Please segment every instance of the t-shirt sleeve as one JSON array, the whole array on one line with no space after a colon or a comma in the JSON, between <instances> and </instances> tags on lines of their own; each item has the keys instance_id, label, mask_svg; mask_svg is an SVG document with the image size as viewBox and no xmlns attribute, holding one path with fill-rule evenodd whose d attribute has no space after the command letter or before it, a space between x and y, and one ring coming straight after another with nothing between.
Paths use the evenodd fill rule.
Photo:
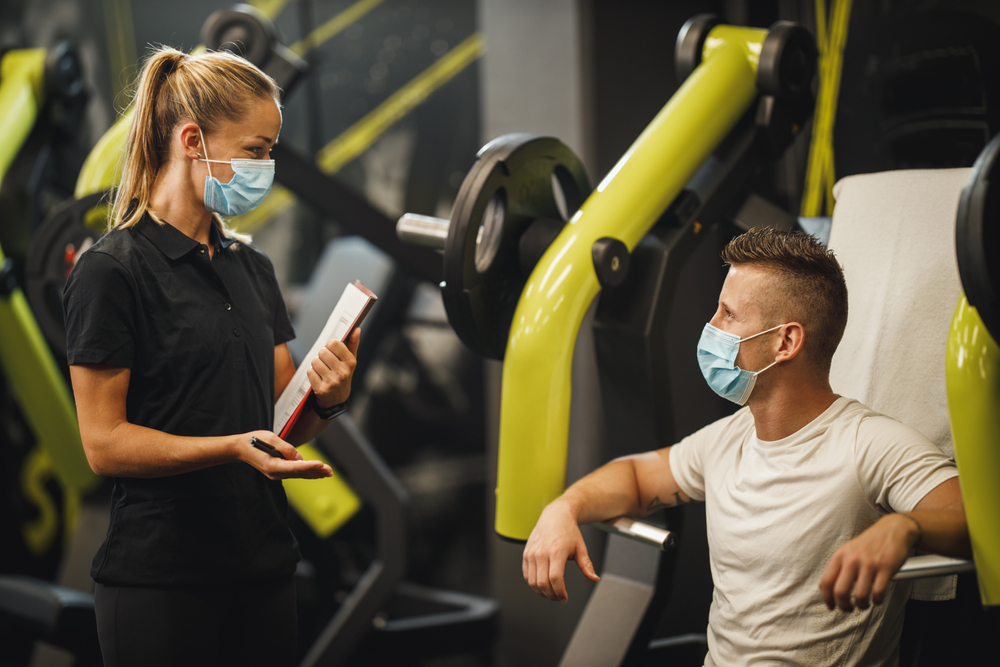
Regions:
<instances>
[{"instance_id":1,"label":"t-shirt sleeve","mask_svg":"<svg viewBox=\"0 0 1000 667\"><path fill-rule=\"evenodd\" d=\"M914 429L886 416L879 415L864 418L859 425L856 446L856 464L859 481L869 501L875 506L885 511L907 512L912 510L927 494L940 484L958 475L955 464L926 437Z\"/></svg>"},{"instance_id":2,"label":"t-shirt sleeve","mask_svg":"<svg viewBox=\"0 0 1000 667\"><path fill-rule=\"evenodd\" d=\"M726 425L734 418L730 416L713 422L683 439L669 449L669 460L671 473L681 490L693 500L705 501L705 471L706 451L719 443Z\"/></svg>"},{"instance_id":3,"label":"t-shirt sleeve","mask_svg":"<svg viewBox=\"0 0 1000 667\"><path fill-rule=\"evenodd\" d=\"M275 346L280 345L294 339L296 335L285 305L281 292L277 289L276 294L276 303L273 327Z\"/></svg>"},{"instance_id":4,"label":"t-shirt sleeve","mask_svg":"<svg viewBox=\"0 0 1000 667\"><path fill-rule=\"evenodd\" d=\"M258 271L262 272L266 278L271 294L270 300L273 305L273 320L272 327L275 347L287 342L297 337L290 319L271 260L263 251L255 246L251 246L259 263Z\"/></svg>"},{"instance_id":5,"label":"t-shirt sleeve","mask_svg":"<svg viewBox=\"0 0 1000 667\"><path fill-rule=\"evenodd\" d=\"M91 250L83 253L67 279L63 295L63 304L67 338L67 356L69 364L102 364L120 367L133 368L137 317L134 285L130 275L118 260L103 252Z\"/></svg>"}]
</instances>

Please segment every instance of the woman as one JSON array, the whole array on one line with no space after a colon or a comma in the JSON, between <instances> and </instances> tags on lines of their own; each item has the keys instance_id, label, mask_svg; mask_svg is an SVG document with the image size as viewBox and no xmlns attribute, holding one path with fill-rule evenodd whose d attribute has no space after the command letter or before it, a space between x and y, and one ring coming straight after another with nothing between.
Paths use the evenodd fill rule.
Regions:
<instances>
[{"instance_id":1,"label":"woman","mask_svg":"<svg viewBox=\"0 0 1000 667\"><path fill-rule=\"evenodd\" d=\"M313 409L299 420L287 443L270 432L275 400L295 372L286 344L294 335L269 259L243 237L229 231L219 214L237 215L255 207L268 192L274 175L269 153L280 131L279 90L272 80L248 62L225 51L191 55L163 47L149 56L139 77L121 181L112 210L112 229L83 255L68 279L64 295L70 369L85 451L94 472L114 478L110 528L92 566L100 641L107 665L292 664L295 660L295 602L292 578L298 558L297 545L286 524L287 503L280 478L325 478L332 470L320 461L304 461L293 445L312 439L347 403L360 333L354 330L347 345L333 340L312 362ZM276 448L279 458L251 445L252 436Z\"/></svg>"}]
</instances>

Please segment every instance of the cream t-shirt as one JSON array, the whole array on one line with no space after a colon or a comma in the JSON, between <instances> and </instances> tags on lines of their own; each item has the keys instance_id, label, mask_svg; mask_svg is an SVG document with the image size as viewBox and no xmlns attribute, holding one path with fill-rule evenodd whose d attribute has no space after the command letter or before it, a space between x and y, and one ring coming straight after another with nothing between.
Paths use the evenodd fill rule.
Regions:
<instances>
[{"instance_id":1,"label":"cream t-shirt","mask_svg":"<svg viewBox=\"0 0 1000 667\"><path fill-rule=\"evenodd\" d=\"M851 399L840 397L820 416L791 436L772 442L759 441L749 407L697 431L670 449L670 468L681 489L694 500L705 500L711 569L715 586L709 621L707 667L737 665L896 665L904 607L911 587L907 582L891 583L885 603L849 613L825 608L818 586L825 567L836 549L866 529L887 512L912 510L926 494L958 473L953 464L935 445L918 432Z\"/></svg>"}]
</instances>

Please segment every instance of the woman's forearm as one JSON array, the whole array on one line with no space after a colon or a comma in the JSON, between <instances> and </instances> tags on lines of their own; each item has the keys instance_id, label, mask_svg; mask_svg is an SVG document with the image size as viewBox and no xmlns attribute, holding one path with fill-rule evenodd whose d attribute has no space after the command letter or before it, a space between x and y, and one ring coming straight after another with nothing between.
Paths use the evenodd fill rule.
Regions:
<instances>
[{"instance_id":1,"label":"woman's forearm","mask_svg":"<svg viewBox=\"0 0 1000 667\"><path fill-rule=\"evenodd\" d=\"M311 441L328 427L331 422L320 418L314 411L308 410L302 414L287 436L287 441L294 446L298 446Z\"/></svg>"},{"instance_id":2,"label":"woman's forearm","mask_svg":"<svg viewBox=\"0 0 1000 667\"><path fill-rule=\"evenodd\" d=\"M91 433L85 439L85 450L91 466L97 474L105 476L148 478L175 475L237 460L238 436L202 437L185 437L168 434L164 432L123 421L102 433ZM247 436L246 447L251 447Z\"/></svg>"}]
</instances>

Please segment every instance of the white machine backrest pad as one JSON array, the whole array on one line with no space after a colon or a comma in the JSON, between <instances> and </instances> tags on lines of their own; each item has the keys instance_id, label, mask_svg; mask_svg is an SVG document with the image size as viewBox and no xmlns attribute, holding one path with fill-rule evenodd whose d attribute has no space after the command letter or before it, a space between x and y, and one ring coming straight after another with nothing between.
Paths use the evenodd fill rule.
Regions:
<instances>
[{"instance_id":1,"label":"white machine backrest pad","mask_svg":"<svg viewBox=\"0 0 1000 667\"><path fill-rule=\"evenodd\" d=\"M922 432L949 456L953 456L945 380L945 357L949 326L961 292L954 242L956 212L960 194L969 177L970 169L896 171L847 177L834 186L836 204L829 244L844 268L849 297L849 317L845 334L831 365L832 391L855 399ZM955 577L919 581L914 586L913 597L920 599L946 599L954 596Z\"/></svg>"},{"instance_id":2,"label":"white machine backrest pad","mask_svg":"<svg viewBox=\"0 0 1000 667\"><path fill-rule=\"evenodd\" d=\"M945 379L945 355L949 328L961 291L954 246L955 220L960 193L969 177L969 169L897 171L848 177L839 181L834 188L836 203L829 244L843 266L849 294L849 320L831 368L831 386L836 393L858 399L871 408L918 429L950 456L954 453L949 424Z\"/></svg>"}]
</instances>

